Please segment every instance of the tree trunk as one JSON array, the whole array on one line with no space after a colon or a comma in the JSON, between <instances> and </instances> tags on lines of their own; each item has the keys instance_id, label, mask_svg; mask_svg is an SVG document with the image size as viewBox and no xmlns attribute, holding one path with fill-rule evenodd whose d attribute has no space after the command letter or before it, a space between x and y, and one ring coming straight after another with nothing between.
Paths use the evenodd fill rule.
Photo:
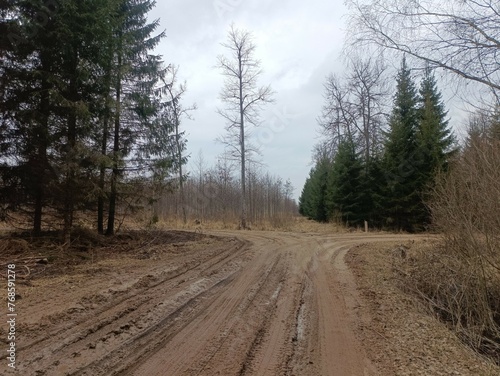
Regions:
<instances>
[{"instance_id":1,"label":"tree trunk","mask_svg":"<svg viewBox=\"0 0 500 376\"><path fill-rule=\"evenodd\" d=\"M245 136L244 119L243 86L242 56L241 57L241 52L238 57L239 69L239 87L240 121L240 135L241 157L241 221L240 225L242 229L246 229L247 225L246 220L247 220L246 195L246 171L245 164L246 160L245 155Z\"/></svg>"},{"instance_id":2,"label":"tree trunk","mask_svg":"<svg viewBox=\"0 0 500 376\"><path fill-rule=\"evenodd\" d=\"M179 184L180 194L181 206L183 223L186 224L187 222L186 206L185 199L184 184L183 180L182 165L182 158L180 150L179 152Z\"/></svg>"},{"instance_id":3,"label":"tree trunk","mask_svg":"<svg viewBox=\"0 0 500 376\"><path fill-rule=\"evenodd\" d=\"M105 191L105 181L106 169L105 164L101 162L100 170L99 185L98 207L97 220L97 229L99 234L104 234L104 219ZM107 154L107 142L109 135L110 102L109 97L109 93L107 90L106 95L106 99L105 110L103 118L103 133L101 147L101 154L104 159ZM109 88L111 84L111 64L109 65L107 74L105 82L105 87Z\"/></svg>"},{"instance_id":4,"label":"tree trunk","mask_svg":"<svg viewBox=\"0 0 500 376\"><path fill-rule=\"evenodd\" d=\"M40 235L42 228L43 207L45 194L45 174L47 166L48 120L49 119L50 103L49 92L50 86L45 77L43 77L41 85L40 118L39 129L37 133L37 140L35 140L37 145L36 156L38 160L36 164L37 169L34 173L36 181L35 202L33 224L33 231L35 235Z\"/></svg>"},{"instance_id":5,"label":"tree trunk","mask_svg":"<svg viewBox=\"0 0 500 376\"><path fill-rule=\"evenodd\" d=\"M117 193L117 183L119 171L118 167L119 159L119 148L120 126L121 104L121 75L122 63L121 48L119 48L117 63L117 68L118 72L116 86L116 110L114 122L114 132L113 155L113 165L111 181L109 204L108 222L106 235L113 235L115 230L114 229L116 209ZM118 38L122 38L120 34Z\"/></svg>"},{"instance_id":6,"label":"tree trunk","mask_svg":"<svg viewBox=\"0 0 500 376\"><path fill-rule=\"evenodd\" d=\"M67 169L65 187L64 214L63 212L64 224L63 230L64 244L69 246L71 239L71 231L73 222L75 189L76 165L77 161L75 159L76 135L77 117L75 109L71 108L70 111L67 124L67 153L66 157ZM69 100L74 104L78 99L78 92L75 75L70 79L69 90ZM76 47L74 50L72 71L77 74L78 53Z\"/></svg>"},{"instance_id":7,"label":"tree trunk","mask_svg":"<svg viewBox=\"0 0 500 376\"><path fill-rule=\"evenodd\" d=\"M186 206L185 201L184 186L183 182L182 161L182 154L179 130L180 116L174 105L175 134L176 138L177 157L177 161L179 166L179 185L181 205L182 215L183 224L187 224Z\"/></svg>"}]
</instances>

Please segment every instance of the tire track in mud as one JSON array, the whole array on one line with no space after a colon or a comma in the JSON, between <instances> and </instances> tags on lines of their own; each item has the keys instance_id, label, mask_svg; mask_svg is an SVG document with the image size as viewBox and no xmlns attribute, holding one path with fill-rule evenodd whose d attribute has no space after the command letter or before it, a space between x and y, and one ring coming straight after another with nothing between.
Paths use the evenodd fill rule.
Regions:
<instances>
[{"instance_id":1,"label":"tire track in mud","mask_svg":"<svg viewBox=\"0 0 500 376\"><path fill-rule=\"evenodd\" d=\"M153 322L142 322L137 318L148 317L147 313L159 304L150 296L163 295L168 299L168 292L182 291L195 282L212 273L211 280L218 277L211 272L222 269L237 258L243 257L250 243L243 241L236 241L236 243L202 262L197 260L194 264L184 264L175 270L164 275L156 276L147 275L136 282L137 288L132 288L127 293L78 321L70 328L60 327L29 344L22 347L19 351L21 361L19 365L20 370L37 372L41 375L59 374L59 369L63 369L66 363L81 363L85 358L81 356L90 350L95 353L98 344L107 342L111 344L132 337L140 335ZM35 355L32 359L27 358L26 353ZM69 365L69 371L65 369L64 373L72 370ZM230 276L223 277L220 282ZM120 337L116 341L113 337Z\"/></svg>"},{"instance_id":2,"label":"tire track in mud","mask_svg":"<svg viewBox=\"0 0 500 376\"><path fill-rule=\"evenodd\" d=\"M195 298L190 300L187 305L176 311L174 317L166 317L158 326L148 328L149 333L144 338L134 339L117 351L87 367L78 371L73 375L84 375L105 374L114 375L135 374L136 363L149 363L153 361L149 358L154 356L157 348L161 348L165 343L174 341L176 336L180 336L183 340L189 336L183 331L188 325L192 326L206 314L217 299L222 288L228 288L242 272L239 270L226 279L217 284L217 289L209 289L202 292L201 299ZM273 270L278 260L272 266L265 270L257 279L260 285L257 289L243 300L237 308L238 314L245 311L259 293L261 287ZM169 366L169 372L177 373L175 366L184 366L177 356L175 362ZM213 331L215 323L224 321L227 316L211 319L209 325ZM205 333L196 331L197 343L203 336L211 338L213 332ZM225 304L216 305L220 312L217 316L221 316L225 309ZM138 370L137 374L155 374L148 371ZM169 362L162 356L161 362L163 367ZM164 368L161 369L160 374L164 374ZM123 352L133 355L124 356ZM173 321L173 325L167 325ZM160 331L160 335L155 334Z\"/></svg>"},{"instance_id":3,"label":"tire track in mud","mask_svg":"<svg viewBox=\"0 0 500 376\"><path fill-rule=\"evenodd\" d=\"M292 233L225 231L216 235L243 239L227 249L207 257L208 253L198 260L194 258L163 275L146 275L123 295L114 296L106 306L77 321L74 328L58 327L22 349L21 357L29 352L40 353L22 363L26 370L38 375L110 376L217 375L299 375L318 376L339 374L360 375L376 375L376 370L367 359L353 329L355 322L356 287L342 259L349 248L356 244L402 237L352 234L317 235Z\"/></svg>"},{"instance_id":4,"label":"tire track in mud","mask_svg":"<svg viewBox=\"0 0 500 376\"><path fill-rule=\"evenodd\" d=\"M261 325L260 320L255 321L256 308L264 316L272 308L272 304L266 304L273 296L272 286L276 286L280 281L285 268L280 254L268 255L264 259L257 257L247 264L245 270L238 274L223 293L214 299L206 309L203 316L191 323L190 327L179 333L169 344L152 356L141 360L143 365L129 370L126 374L141 375L163 375L164 370L168 368L168 373L173 375L182 374L199 375L222 374L236 374L251 346L252 341L248 336L254 336L258 330L257 326ZM256 249L254 254L259 253Z\"/></svg>"}]
</instances>

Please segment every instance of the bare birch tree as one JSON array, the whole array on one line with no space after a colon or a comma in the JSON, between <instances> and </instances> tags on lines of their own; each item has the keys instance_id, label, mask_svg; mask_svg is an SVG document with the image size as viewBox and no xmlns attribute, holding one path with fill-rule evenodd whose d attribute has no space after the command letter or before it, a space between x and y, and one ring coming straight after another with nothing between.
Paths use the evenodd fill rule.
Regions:
<instances>
[{"instance_id":1,"label":"bare birch tree","mask_svg":"<svg viewBox=\"0 0 500 376\"><path fill-rule=\"evenodd\" d=\"M329 154L333 155L339 143L343 138L347 138L355 142L357 149L363 153L366 163L377 151L377 147L380 147L381 129L386 117L388 93L386 80L384 76L385 68L383 62L370 59L365 60L354 58L349 62L346 72L343 76L328 75L325 85L325 103L318 121L320 125L322 135L326 137L324 145L328 150Z\"/></svg>"},{"instance_id":2,"label":"bare birch tree","mask_svg":"<svg viewBox=\"0 0 500 376\"><path fill-rule=\"evenodd\" d=\"M226 145L232 156L239 159L241 166L241 214L240 225L243 229L247 228L246 181L246 162L254 150L247 147L248 131L248 126L258 126L260 122L259 112L264 104L272 102L273 92L269 85L260 87L256 84L261 73L260 62L254 56L256 47L253 42L251 32L237 29L232 25L229 31L227 41L221 45L228 50L228 55L218 55L218 67L225 79L220 96L225 105L225 109L218 109L218 113L226 120L226 135L219 140Z\"/></svg>"},{"instance_id":3,"label":"bare birch tree","mask_svg":"<svg viewBox=\"0 0 500 376\"><path fill-rule=\"evenodd\" d=\"M471 80L485 85L497 95L500 90L500 29L498 25L500 21L500 9L497 1L485 0L464 1L460 0L348 0L347 3L350 8L350 29L348 46L357 49L362 45L372 44L386 50L395 50L423 61L431 67L439 67L469 81Z\"/></svg>"}]
</instances>

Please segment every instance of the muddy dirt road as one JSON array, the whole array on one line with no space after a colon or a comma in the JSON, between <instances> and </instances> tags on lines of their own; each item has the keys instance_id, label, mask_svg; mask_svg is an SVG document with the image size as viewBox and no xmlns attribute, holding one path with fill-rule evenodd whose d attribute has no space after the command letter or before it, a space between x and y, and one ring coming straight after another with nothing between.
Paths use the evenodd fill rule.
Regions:
<instances>
[{"instance_id":1,"label":"muddy dirt road","mask_svg":"<svg viewBox=\"0 0 500 376\"><path fill-rule=\"evenodd\" d=\"M31 286L20 286L19 316L18 373L24 375L260 375L377 375L377 369L367 358L362 345L356 338L355 329L362 317L358 314L359 300L353 278L344 262L344 255L351 246L361 243L404 239L404 236L351 234L322 235L249 231L245 232L216 232L217 237L201 237L189 247L158 244L136 257L126 257L104 260L70 274L50 279L34 280Z\"/></svg>"}]
</instances>

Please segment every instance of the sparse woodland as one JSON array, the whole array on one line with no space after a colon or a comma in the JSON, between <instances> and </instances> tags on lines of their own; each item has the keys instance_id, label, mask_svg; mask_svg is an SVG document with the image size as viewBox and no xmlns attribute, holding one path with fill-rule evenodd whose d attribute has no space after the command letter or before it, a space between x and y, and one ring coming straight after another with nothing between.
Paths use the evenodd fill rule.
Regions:
<instances>
[{"instance_id":1,"label":"sparse woodland","mask_svg":"<svg viewBox=\"0 0 500 376\"><path fill-rule=\"evenodd\" d=\"M210 222L214 225L225 228L234 228L241 218L241 187L239 179L234 173L239 167L228 158L221 157L214 167L206 167L202 158L184 183L183 194L178 190L168 195L164 195L155 206L157 211L156 218L168 222L177 220L182 225L180 214L184 208L191 223L193 219L197 219L204 223ZM251 229L266 228L272 228L285 229L289 228L293 219L298 213L297 205L293 197L293 187L289 180L285 181L278 177L262 172L261 166L250 163L246 170L246 194L247 210L246 217L247 223L246 227Z\"/></svg>"}]
</instances>

